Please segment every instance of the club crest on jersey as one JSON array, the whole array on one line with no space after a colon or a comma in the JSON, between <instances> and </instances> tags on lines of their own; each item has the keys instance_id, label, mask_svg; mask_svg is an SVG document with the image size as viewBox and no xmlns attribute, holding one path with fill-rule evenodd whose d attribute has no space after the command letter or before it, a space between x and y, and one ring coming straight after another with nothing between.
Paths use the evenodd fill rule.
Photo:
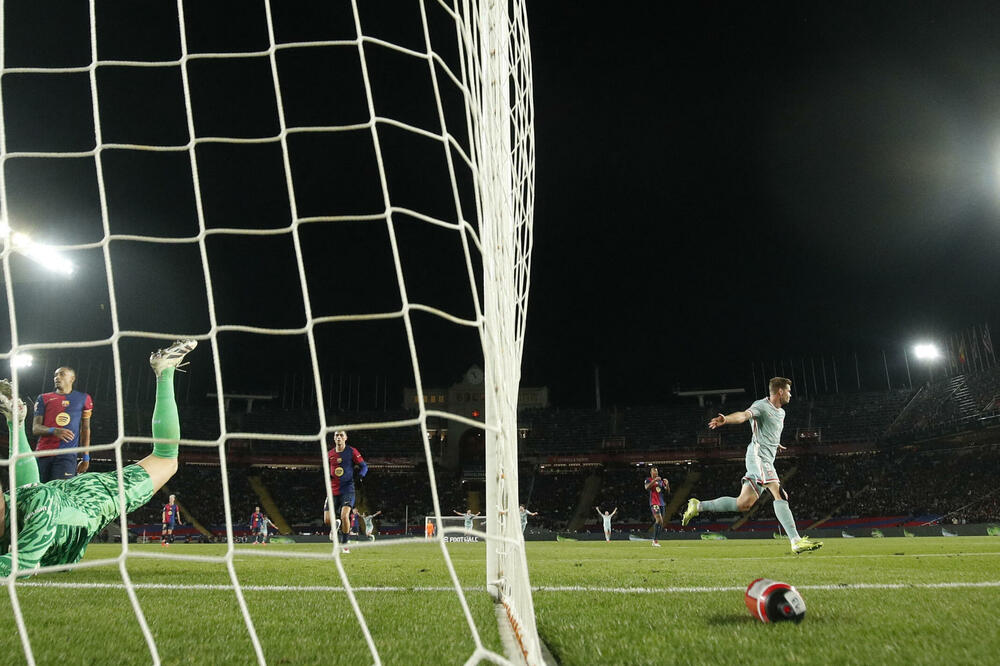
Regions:
<instances>
[{"instance_id":1,"label":"club crest on jersey","mask_svg":"<svg viewBox=\"0 0 1000 666\"><path fill-rule=\"evenodd\" d=\"M63 427L69 424L71 420L71 418L69 414L65 412L60 412L55 418L56 425Z\"/></svg>"},{"instance_id":2,"label":"club crest on jersey","mask_svg":"<svg viewBox=\"0 0 1000 666\"><path fill-rule=\"evenodd\" d=\"M341 477L344 473L344 469L341 467L336 467L334 471L334 475L337 477Z\"/></svg>"},{"instance_id":3,"label":"club crest on jersey","mask_svg":"<svg viewBox=\"0 0 1000 666\"><path fill-rule=\"evenodd\" d=\"M61 403L62 407L67 407L70 405L70 401L64 399Z\"/></svg>"}]
</instances>

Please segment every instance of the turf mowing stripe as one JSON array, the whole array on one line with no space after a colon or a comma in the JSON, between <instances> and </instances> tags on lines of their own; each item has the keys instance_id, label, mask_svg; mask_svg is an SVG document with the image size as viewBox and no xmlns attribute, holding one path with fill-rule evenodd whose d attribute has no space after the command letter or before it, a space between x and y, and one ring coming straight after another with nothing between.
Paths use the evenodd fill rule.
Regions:
<instances>
[{"instance_id":1,"label":"turf mowing stripe","mask_svg":"<svg viewBox=\"0 0 1000 666\"><path fill-rule=\"evenodd\" d=\"M576 586L538 586L531 589L536 592L573 592L635 594L723 592L744 591L744 586L662 587L598 587ZM810 590L909 589L1000 588L1000 581L975 582L905 583L855 583L812 585L797 585L797 589ZM180 590L191 591L232 591L234 586L226 584L189 584L137 583L132 586L136 589ZM17 582L18 587L60 588L67 589L126 589L123 583L36 582ZM250 591L313 592L342 592L346 589L341 586L241 585L241 589ZM351 589L362 592L455 592L455 587L437 586L359 586ZM483 591L482 587L465 587L462 591L469 592Z\"/></svg>"}]
</instances>

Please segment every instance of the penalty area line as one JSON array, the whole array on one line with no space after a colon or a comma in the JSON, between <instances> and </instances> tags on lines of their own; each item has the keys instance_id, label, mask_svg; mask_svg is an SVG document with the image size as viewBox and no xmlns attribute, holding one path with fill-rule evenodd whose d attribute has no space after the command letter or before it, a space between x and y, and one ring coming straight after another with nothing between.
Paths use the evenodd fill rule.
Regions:
<instances>
[{"instance_id":1,"label":"penalty area line","mask_svg":"<svg viewBox=\"0 0 1000 666\"><path fill-rule=\"evenodd\" d=\"M745 586L638 587L559 586L534 586L532 592L571 592L637 594L731 592L745 591ZM982 581L978 582L894 583L857 583L801 585L795 587L802 590L864 590L994 588L1000 587L1000 581ZM17 587L76 589L127 589L124 583L103 583L40 581L16 582ZM218 591L233 591L235 586L228 584L191 584L137 583L132 585L133 589L142 590ZM241 590L257 592L345 592L344 586L276 585L240 585ZM350 588L356 592L454 592L456 588L449 586L359 586ZM481 587L464 587L463 592L486 591Z\"/></svg>"}]
</instances>

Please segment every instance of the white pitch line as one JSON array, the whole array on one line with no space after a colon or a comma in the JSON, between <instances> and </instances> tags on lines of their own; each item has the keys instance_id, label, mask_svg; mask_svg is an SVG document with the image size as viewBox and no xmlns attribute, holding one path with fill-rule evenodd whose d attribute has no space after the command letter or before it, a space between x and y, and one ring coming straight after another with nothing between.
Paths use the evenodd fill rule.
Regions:
<instances>
[{"instance_id":1,"label":"white pitch line","mask_svg":"<svg viewBox=\"0 0 1000 666\"><path fill-rule=\"evenodd\" d=\"M745 591L745 586L640 587L545 586L536 586L531 589L535 592L576 592L630 594L687 593L726 592ZM980 581L974 582L899 583L857 583L806 585L797 585L797 589L810 590L925 589L991 588L1000 587L1000 581ZM126 589L123 583L101 583L38 581L17 582L17 587L59 588L64 589ZM229 584L191 584L137 583L132 586L136 589L199 591L230 591L235 588ZM344 592L345 588L341 586L250 585L240 585L244 591L278 592ZM456 588L448 586L360 586L351 588L357 592L454 592ZM462 591L469 592L484 591L483 587L465 587Z\"/></svg>"},{"instance_id":2,"label":"white pitch line","mask_svg":"<svg viewBox=\"0 0 1000 666\"><path fill-rule=\"evenodd\" d=\"M906 557L959 557L982 556L1000 556L1000 552L986 551L982 552L908 553L843 554L826 554L809 556L809 560L821 558L825 560L838 559L881 558ZM691 558L699 562L708 561L738 561L775 560L787 558L792 554L786 551L768 556L733 556L703 557ZM669 551L664 551L662 557L629 558L630 562L644 561L657 562L668 562L672 559L668 555ZM598 562L608 562L607 558L589 558L569 557L575 562L593 561Z\"/></svg>"},{"instance_id":3,"label":"white pitch line","mask_svg":"<svg viewBox=\"0 0 1000 666\"><path fill-rule=\"evenodd\" d=\"M619 588L609 587L563 586L539 586L532 589L537 592L577 592L635 594L729 592L746 590L745 586L663 587L658 588L644 587ZM848 590L871 589L922 589L951 588L987 588L1000 587L1000 581L983 581L979 582L905 583L856 583L809 585L795 585L798 590Z\"/></svg>"}]
</instances>

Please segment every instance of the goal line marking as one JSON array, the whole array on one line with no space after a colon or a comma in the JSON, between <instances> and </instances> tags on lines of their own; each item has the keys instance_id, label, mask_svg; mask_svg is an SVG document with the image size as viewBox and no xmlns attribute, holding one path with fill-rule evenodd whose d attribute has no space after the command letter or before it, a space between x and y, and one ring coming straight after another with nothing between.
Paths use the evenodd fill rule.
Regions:
<instances>
[{"instance_id":1,"label":"goal line marking","mask_svg":"<svg viewBox=\"0 0 1000 666\"><path fill-rule=\"evenodd\" d=\"M745 586L638 587L562 586L533 586L532 592L578 592L632 594L729 592L746 590ZM975 582L897 583L860 583L797 585L797 589L808 590L927 589L991 588L1000 587L1000 581L981 581ZM126 586L121 583L35 581L17 582L17 587L58 588L63 589L106 589L123 590ZM277 592L345 592L344 586L298 585L240 585L244 591ZM231 591L235 588L229 584L195 584L133 583L133 589L196 591ZM356 592L454 592L455 588L451 586L359 586L351 588ZM464 592L486 591L481 587L463 587Z\"/></svg>"}]
</instances>

